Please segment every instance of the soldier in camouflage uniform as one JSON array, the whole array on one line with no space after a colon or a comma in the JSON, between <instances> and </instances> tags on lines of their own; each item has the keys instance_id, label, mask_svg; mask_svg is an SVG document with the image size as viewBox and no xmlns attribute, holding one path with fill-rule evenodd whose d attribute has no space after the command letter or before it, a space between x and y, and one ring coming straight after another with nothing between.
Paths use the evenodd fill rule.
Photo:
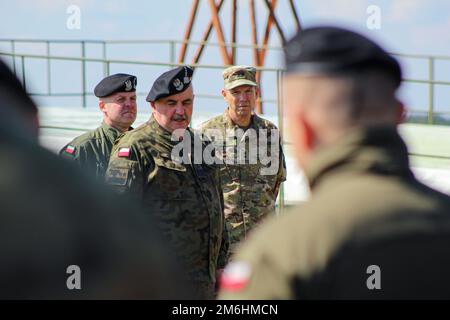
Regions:
<instances>
[{"instance_id":1,"label":"soldier in camouflage uniform","mask_svg":"<svg viewBox=\"0 0 450 320\"><path fill-rule=\"evenodd\" d=\"M159 233L155 230L150 218L143 215L133 203L116 200L116 196L106 191L93 179L38 144L37 108L16 78L0 59L0 165L3 169L0 173L0 253L0 299L188 299L192 293L180 273ZM70 265L80 266L80 289L70 290L66 283L73 283L68 279L74 274L66 272Z\"/></svg>"},{"instance_id":2,"label":"soldier in camouflage uniform","mask_svg":"<svg viewBox=\"0 0 450 320\"><path fill-rule=\"evenodd\" d=\"M94 90L95 95L99 98L99 107L103 115L103 123L97 129L88 132L76 138L70 142L60 150L60 156L76 163L83 169L96 176L99 181L103 181L105 173L108 163L112 147L115 141L123 133L132 129L131 125L135 121L137 112L136 101L136 88L137 80L135 76L127 74L115 74L105 78L97 84Z\"/></svg>"},{"instance_id":3,"label":"soldier in camouflage uniform","mask_svg":"<svg viewBox=\"0 0 450 320\"><path fill-rule=\"evenodd\" d=\"M286 60L287 74L284 78L289 131L298 160L305 172L311 187L311 200L279 218L268 222L253 234L236 255L234 262L226 267L221 284L221 298L246 299L450 299L450 281L448 275L450 264L450 198L418 182L409 168L407 148L396 128L404 116L404 107L395 94L402 80L400 64L376 44L362 35L336 27L319 27L303 30L286 44Z\"/></svg>"},{"instance_id":4,"label":"soldier in camouflage uniform","mask_svg":"<svg viewBox=\"0 0 450 320\"><path fill-rule=\"evenodd\" d=\"M188 127L192 113L194 96L191 83L192 69L186 66L171 70L163 74L155 81L147 98L153 110L153 116L147 123L124 135L118 143L114 146L106 176L106 181L120 192L128 195L140 202L149 213L156 218L158 229L162 231L183 265L197 290L199 298L214 298L216 274L226 264L228 241L223 214L223 201L218 169L214 166L207 165L192 158L193 150L183 149L183 158L187 161L181 161L172 155L175 148L180 145L180 140L171 138L181 131L183 139L181 145L191 146L195 139L201 143L201 138Z\"/></svg>"},{"instance_id":5,"label":"soldier in camouflage uniform","mask_svg":"<svg viewBox=\"0 0 450 320\"><path fill-rule=\"evenodd\" d=\"M275 212L275 203L281 183L286 180L286 169L284 156L281 146L278 129L273 123L253 113L258 93L258 88L255 78L256 72L255 68L243 66L232 66L223 71L224 85L222 94L228 106L224 113L202 124L201 130L206 136L217 144L220 157L223 163L221 170L222 187L224 195L226 223L230 233L230 253L232 253L241 240L245 239L250 231L267 216ZM261 170L265 168L270 164L263 164L260 158L250 161L251 147L259 157L260 144L267 139L267 155L273 159L270 166L275 166L271 172L265 173Z\"/></svg>"}]
</instances>

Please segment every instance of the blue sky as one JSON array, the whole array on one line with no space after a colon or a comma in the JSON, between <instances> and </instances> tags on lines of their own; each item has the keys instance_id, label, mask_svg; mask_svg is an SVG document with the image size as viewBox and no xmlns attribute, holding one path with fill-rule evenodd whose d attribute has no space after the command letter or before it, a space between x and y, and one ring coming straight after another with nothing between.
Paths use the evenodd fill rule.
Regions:
<instances>
[{"instance_id":1,"label":"blue sky","mask_svg":"<svg viewBox=\"0 0 450 320\"><path fill-rule=\"evenodd\" d=\"M143 0L127 1L119 0L99 1L77 0L18 0L0 2L0 38L33 39L97 39L101 40L164 39L182 40L192 0ZM304 27L322 24L331 24L349 27L365 34L378 41L391 52L442 55L450 56L450 0L297 0L296 5ZM151 61L169 61L169 52L167 46L156 45L144 46L132 46L116 45L108 48L109 58L132 59ZM52 62L52 91L57 92L78 92L80 88L80 63ZM27 83L32 92L45 92L47 83L46 66L44 61L30 59L27 63ZM124 66L112 66L111 72L128 72L138 75L139 91L147 92L152 82L166 68L156 67L147 68ZM202 70L195 75L194 83L197 93L219 94L221 86L220 71ZM427 87L423 85L408 85L400 92L408 104L414 108L426 109ZM248 8L248 0L239 0L238 29L238 41L247 44L251 42ZM287 36L292 36L295 31L294 21L288 9L288 0L278 0L277 15ZM406 77L427 78L427 62L414 59L402 59ZM193 40L199 40L210 17L207 0L202 0L193 33ZM450 88L437 85L435 94L436 110L450 110ZM69 5L78 5L81 11L81 29L72 31L66 27L66 21L69 16L66 12ZM368 17L366 10L371 5L379 6L381 15L381 29L369 30L366 25ZM102 67L98 64L88 64L87 87L92 89L102 76ZM80 98L39 98L38 103L46 105L80 105ZM80 51L79 45L52 45L52 54L78 56ZM440 80L450 80L450 61L437 61L435 71L436 78ZM267 13L262 0L255 0L257 8L258 37L262 35ZM200 62L211 64L222 64L218 48L209 48ZM263 86L265 98L276 99L276 93L273 87L274 76L265 75ZM45 54L45 46L41 44L17 45L17 51L38 54ZM229 24L231 1L226 0L221 13L227 40L229 40ZM245 49L238 51L238 64L252 64L252 50ZM220 100L202 99L199 108L224 108ZM280 52L273 51L267 58L267 66L281 66ZM100 46L91 45L86 49L89 57L100 57ZM281 44L274 28L269 43L275 46ZM0 42L0 50L9 51L11 46L5 42ZM142 96L139 101L140 107L147 107ZM95 105L95 100L92 96L88 101L90 105ZM193 49L188 52L188 62L193 53ZM214 32L210 39L217 41Z\"/></svg>"}]
</instances>

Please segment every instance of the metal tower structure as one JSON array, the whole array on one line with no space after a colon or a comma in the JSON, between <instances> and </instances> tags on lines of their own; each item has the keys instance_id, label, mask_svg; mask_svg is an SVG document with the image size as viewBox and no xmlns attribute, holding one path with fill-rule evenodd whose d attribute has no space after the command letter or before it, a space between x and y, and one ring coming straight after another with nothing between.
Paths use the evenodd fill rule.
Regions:
<instances>
[{"instance_id":1,"label":"metal tower structure","mask_svg":"<svg viewBox=\"0 0 450 320\"><path fill-rule=\"evenodd\" d=\"M224 4L225 0L207 0L210 8L211 18L203 34L201 42L198 46L191 63L196 65L201 57L205 46L209 40L213 27L216 33L222 60L224 65L235 65L236 49L238 45L237 34L237 18L238 4L245 0L232 0L231 9L231 41L227 44L223 30L222 24L219 13ZM268 10L268 17L266 22L264 35L261 42L258 40L256 17L255 0L249 0L249 12L253 51L253 64L257 67L264 67L271 28L275 27L284 47L286 39L280 24L280 20L276 17L275 10L278 0L262 0L265 9ZM185 59L195 20L199 7L200 0L193 0L189 17L178 59L178 63L187 63ZM288 0L291 11L293 15L297 30L301 31L301 23L293 0ZM263 108L259 99L256 108L256 112L262 114ZM261 73L257 71L257 81L260 85L261 77Z\"/></svg>"}]
</instances>

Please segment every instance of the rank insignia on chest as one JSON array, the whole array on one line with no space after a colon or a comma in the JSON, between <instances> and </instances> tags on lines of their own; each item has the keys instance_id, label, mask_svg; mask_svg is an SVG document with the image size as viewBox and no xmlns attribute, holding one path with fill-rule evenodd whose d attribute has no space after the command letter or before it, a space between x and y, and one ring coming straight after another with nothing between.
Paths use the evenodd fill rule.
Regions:
<instances>
[{"instance_id":1,"label":"rank insignia on chest","mask_svg":"<svg viewBox=\"0 0 450 320\"><path fill-rule=\"evenodd\" d=\"M75 147L71 145L68 145L65 150L65 152L71 154L72 156L75 152Z\"/></svg>"},{"instance_id":2,"label":"rank insignia on chest","mask_svg":"<svg viewBox=\"0 0 450 320\"><path fill-rule=\"evenodd\" d=\"M119 157L129 157L129 156L131 152L130 148L126 147L122 148L120 148L118 154Z\"/></svg>"}]
</instances>

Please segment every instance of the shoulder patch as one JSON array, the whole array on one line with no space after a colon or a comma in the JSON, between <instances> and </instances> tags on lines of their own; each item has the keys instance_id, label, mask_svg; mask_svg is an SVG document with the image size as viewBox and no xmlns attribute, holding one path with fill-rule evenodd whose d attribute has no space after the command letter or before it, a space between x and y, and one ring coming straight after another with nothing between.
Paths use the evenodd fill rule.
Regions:
<instances>
[{"instance_id":1,"label":"shoulder patch","mask_svg":"<svg viewBox=\"0 0 450 320\"><path fill-rule=\"evenodd\" d=\"M123 147L119 149L118 156L121 157L129 157L131 153L131 149L128 147Z\"/></svg>"},{"instance_id":2,"label":"shoulder patch","mask_svg":"<svg viewBox=\"0 0 450 320\"><path fill-rule=\"evenodd\" d=\"M75 152L75 147L71 145L68 145L65 150L66 153L73 155Z\"/></svg>"},{"instance_id":3,"label":"shoulder patch","mask_svg":"<svg viewBox=\"0 0 450 320\"><path fill-rule=\"evenodd\" d=\"M249 263L242 261L235 261L228 264L222 274L220 281L220 289L226 291L230 291L235 292L244 289L247 285L250 279L251 273L251 268Z\"/></svg>"}]
</instances>

